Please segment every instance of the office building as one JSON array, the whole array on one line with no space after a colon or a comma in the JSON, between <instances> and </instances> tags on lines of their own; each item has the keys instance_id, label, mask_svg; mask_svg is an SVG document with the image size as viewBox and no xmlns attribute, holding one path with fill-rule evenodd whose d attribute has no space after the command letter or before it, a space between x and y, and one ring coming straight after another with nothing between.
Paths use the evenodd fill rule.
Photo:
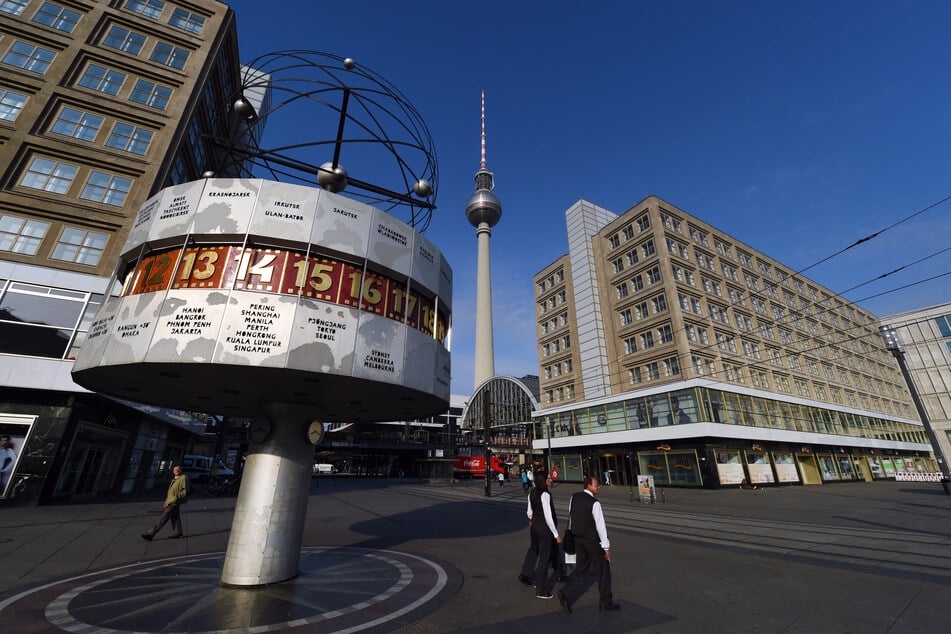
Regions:
<instances>
[{"instance_id":1,"label":"office building","mask_svg":"<svg viewBox=\"0 0 951 634\"><path fill-rule=\"evenodd\" d=\"M951 302L892 315L880 318L882 325L895 329L905 350L905 360L945 460L951 459Z\"/></svg>"},{"instance_id":2,"label":"office building","mask_svg":"<svg viewBox=\"0 0 951 634\"><path fill-rule=\"evenodd\" d=\"M569 251L534 276L540 380L540 411L535 414L534 450L545 450L550 442L556 466L571 479L589 471L626 484L639 475L653 475L657 484L700 486L782 483L818 484L839 480L870 480L899 472L933 470L930 447L894 358L884 349L876 316L775 260L658 197L650 196L619 215L582 199L566 211Z\"/></svg>"},{"instance_id":3,"label":"office building","mask_svg":"<svg viewBox=\"0 0 951 634\"><path fill-rule=\"evenodd\" d=\"M183 455L194 431L204 431L204 422L187 413L139 407L90 394L72 382L69 370L104 295L132 221L141 204L161 187L198 178L219 168L221 140L248 134L235 120L230 103L240 94L241 78L234 13L225 3L208 0L121 0L94 2L27 0L0 0L0 386L0 433L14 436L17 459L0 492L0 498L30 503L153 487L170 463Z\"/></svg>"}]
</instances>

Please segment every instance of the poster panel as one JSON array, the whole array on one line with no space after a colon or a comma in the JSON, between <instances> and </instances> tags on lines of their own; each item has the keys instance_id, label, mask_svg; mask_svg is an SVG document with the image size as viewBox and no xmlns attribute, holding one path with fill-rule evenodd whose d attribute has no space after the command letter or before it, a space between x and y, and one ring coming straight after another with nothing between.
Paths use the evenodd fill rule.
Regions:
<instances>
[{"instance_id":1,"label":"poster panel","mask_svg":"<svg viewBox=\"0 0 951 634\"><path fill-rule=\"evenodd\" d=\"M73 372L99 365L102 351L109 341L114 325L115 317L121 303L119 298L110 297L100 308L89 328L82 346L81 354L78 355L73 365Z\"/></svg>"},{"instance_id":2,"label":"poster panel","mask_svg":"<svg viewBox=\"0 0 951 634\"><path fill-rule=\"evenodd\" d=\"M273 241L294 246L306 251L308 238L311 234L316 216L318 200L322 190L293 184L264 181L258 193L255 207L249 225L248 234L262 237L269 242Z\"/></svg>"},{"instance_id":3,"label":"poster panel","mask_svg":"<svg viewBox=\"0 0 951 634\"><path fill-rule=\"evenodd\" d=\"M776 470L778 481L781 483L786 483L799 482L800 480L798 472L796 468L793 456L791 452L773 452L773 459Z\"/></svg>"},{"instance_id":4,"label":"poster panel","mask_svg":"<svg viewBox=\"0 0 951 634\"><path fill-rule=\"evenodd\" d=\"M435 245L424 236L416 233L414 240L413 256L411 276L414 283L419 285L428 290L432 295L439 291L440 268L442 264L441 253L436 249Z\"/></svg>"},{"instance_id":5,"label":"poster panel","mask_svg":"<svg viewBox=\"0 0 951 634\"><path fill-rule=\"evenodd\" d=\"M406 326L387 318L364 312L360 314L355 347L355 355L352 376L393 384L402 384L404 373L404 349L408 330Z\"/></svg>"},{"instance_id":6,"label":"poster panel","mask_svg":"<svg viewBox=\"0 0 951 634\"><path fill-rule=\"evenodd\" d=\"M442 347L436 340L414 329L405 328L406 338L405 358L411 362L405 364L404 375L402 382L404 386L422 391L429 394L438 393L434 388L434 378L436 374L437 354L437 347Z\"/></svg>"},{"instance_id":7,"label":"poster panel","mask_svg":"<svg viewBox=\"0 0 951 634\"><path fill-rule=\"evenodd\" d=\"M348 376L352 374L355 346L359 316L358 310L331 303L301 298L298 305L290 337L287 368Z\"/></svg>"},{"instance_id":8,"label":"poster panel","mask_svg":"<svg viewBox=\"0 0 951 634\"><path fill-rule=\"evenodd\" d=\"M144 241L149 241L186 235L195 216L206 181L200 180L174 186L163 190L160 204L150 212L151 221ZM133 244L130 237L130 241L126 243L128 248L133 248L141 244L143 240Z\"/></svg>"},{"instance_id":9,"label":"poster panel","mask_svg":"<svg viewBox=\"0 0 951 634\"><path fill-rule=\"evenodd\" d=\"M374 209L367 253L367 259L378 265L407 277L412 273L414 251L413 244L414 231L395 217L378 209Z\"/></svg>"},{"instance_id":10,"label":"poster panel","mask_svg":"<svg viewBox=\"0 0 951 634\"><path fill-rule=\"evenodd\" d=\"M36 417L12 414L0 414L0 498L12 497L17 467Z\"/></svg>"},{"instance_id":11,"label":"poster panel","mask_svg":"<svg viewBox=\"0 0 951 634\"><path fill-rule=\"evenodd\" d=\"M744 472L741 464L735 463L719 463L718 461L717 466L718 477L721 485L740 485L744 479Z\"/></svg>"},{"instance_id":12,"label":"poster panel","mask_svg":"<svg viewBox=\"0 0 951 634\"><path fill-rule=\"evenodd\" d=\"M244 236L247 232L257 197L263 181L259 179L210 179L200 182L207 183L196 205L197 209L193 216L193 222L187 225L177 225L174 228L179 236L188 233L201 235ZM164 235L176 235L170 231ZM155 237L154 232L150 232L150 237Z\"/></svg>"},{"instance_id":13,"label":"poster panel","mask_svg":"<svg viewBox=\"0 0 951 634\"><path fill-rule=\"evenodd\" d=\"M751 451L746 452L747 468L749 473L750 483L757 484L773 483L775 481L768 455L765 452Z\"/></svg>"},{"instance_id":14,"label":"poster panel","mask_svg":"<svg viewBox=\"0 0 951 634\"><path fill-rule=\"evenodd\" d=\"M104 347L100 361L95 365L120 365L143 362L151 341L164 297L164 293L148 293L139 295L129 295L118 300L118 307L111 335Z\"/></svg>"},{"instance_id":15,"label":"poster panel","mask_svg":"<svg viewBox=\"0 0 951 634\"><path fill-rule=\"evenodd\" d=\"M215 363L272 367L284 367L290 335L294 323L297 301L296 297L264 294L238 290L233 290L230 295L221 322L221 327L214 356Z\"/></svg>"},{"instance_id":16,"label":"poster panel","mask_svg":"<svg viewBox=\"0 0 951 634\"><path fill-rule=\"evenodd\" d=\"M203 363L210 362L213 358L219 329L228 300L228 293L218 290L196 289L176 289L169 291L160 309L154 334L145 359L146 362L186 362Z\"/></svg>"},{"instance_id":17,"label":"poster panel","mask_svg":"<svg viewBox=\"0 0 951 634\"><path fill-rule=\"evenodd\" d=\"M638 475L637 477L638 493L640 501L644 503L652 503L656 500L656 495L654 479L653 475Z\"/></svg>"},{"instance_id":18,"label":"poster panel","mask_svg":"<svg viewBox=\"0 0 951 634\"><path fill-rule=\"evenodd\" d=\"M371 224L373 220L375 209L368 205L325 191L319 196L313 230L310 236L310 243L320 245L321 249L328 249L339 253L352 255L362 259L366 256Z\"/></svg>"}]
</instances>

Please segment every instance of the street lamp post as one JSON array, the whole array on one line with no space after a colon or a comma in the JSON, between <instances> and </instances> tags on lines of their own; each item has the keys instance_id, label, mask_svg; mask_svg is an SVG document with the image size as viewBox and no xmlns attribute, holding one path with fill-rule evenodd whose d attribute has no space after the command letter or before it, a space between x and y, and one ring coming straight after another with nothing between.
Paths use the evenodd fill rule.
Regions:
<instances>
[{"instance_id":1,"label":"street lamp post","mask_svg":"<svg viewBox=\"0 0 951 634\"><path fill-rule=\"evenodd\" d=\"M942 476L941 482L946 495L951 495L951 472L944 458L939 444L904 358L904 348L897 330L887 326L881 326L880 331L884 340L886 349L890 351L895 356L916 408L925 429Z\"/></svg>"}]
</instances>

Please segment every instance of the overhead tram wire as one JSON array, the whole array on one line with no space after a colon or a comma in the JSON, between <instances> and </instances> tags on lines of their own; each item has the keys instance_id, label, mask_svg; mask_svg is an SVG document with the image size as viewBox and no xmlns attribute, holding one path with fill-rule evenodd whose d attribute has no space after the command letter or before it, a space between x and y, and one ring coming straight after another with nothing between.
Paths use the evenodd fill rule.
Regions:
<instances>
[{"instance_id":1,"label":"overhead tram wire","mask_svg":"<svg viewBox=\"0 0 951 634\"><path fill-rule=\"evenodd\" d=\"M792 272L789 277L800 274L813 268L818 265L830 260L860 244L867 242L896 227L950 200L951 200L951 194L940 200L933 203L880 230L856 241L850 245L797 271ZM920 262L928 259L927 257L917 261L868 281L862 284L863 285L885 277L897 271ZM769 278L763 278L764 287L769 287L774 291L781 286L782 282L775 282ZM757 297L758 299L765 300L770 299L757 291L747 288L750 297ZM839 293L826 289L832 293L831 297L838 297L845 301L846 305L856 305L848 300ZM809 317L796 308L787 305L791 314L795 314L800 317ZM744 300L740 299L727 303L725 308L734 308ZM686 328L680 328L676 332L686 332ZM622 366L620 360L614 361L618 366ZM831 307L822 311L825 312L831 310ZM943 250L928 257L944 252ZM811 305L815 305L819 302L815 302Z\"/></svg>"}]
</instances>

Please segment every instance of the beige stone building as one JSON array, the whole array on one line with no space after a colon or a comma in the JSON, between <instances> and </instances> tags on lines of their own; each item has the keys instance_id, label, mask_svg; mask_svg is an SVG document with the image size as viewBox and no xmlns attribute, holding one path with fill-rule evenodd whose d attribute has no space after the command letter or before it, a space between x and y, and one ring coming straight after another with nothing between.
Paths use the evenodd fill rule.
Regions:
<instances>
[{"instance_id":1,"label":"beige stone building","mask_svg":"<svg viewBox=\"0 0 951 634\"><path fill-rule=\"evenodd\" d=\"M0 488L0 498L26 503L152 488L170 463L183 454L193 419L188 413L138 409L88 393L70 380L71 360L83 343L88 327L105 294L132 221L141 203L165 185L193 180L218 167L215 139L232 138L236 124L230 105L240 93L241 77L234 12L224 3L211 0L0 0L0 432L13 435L18 463Z\"/></svg>"},{"instance_id":2,"label":"beige stone building","mask_svg":"<svg viewBox=\"0 0 951 634\"><path fill-rule=\"evenodd\" d=\"M535 450L549 448L563 473L610 472L624 482L638 474L652 474L660 483L705 486L751 483L812 483L893 476L896 472L931 469L927 440L895 360L881 342L877 317L775 260L658 197L650 196L620 215L582 200L566 211L569 252L535 275L541 413L536 414Z\"/></svg>"}]
</instances>

